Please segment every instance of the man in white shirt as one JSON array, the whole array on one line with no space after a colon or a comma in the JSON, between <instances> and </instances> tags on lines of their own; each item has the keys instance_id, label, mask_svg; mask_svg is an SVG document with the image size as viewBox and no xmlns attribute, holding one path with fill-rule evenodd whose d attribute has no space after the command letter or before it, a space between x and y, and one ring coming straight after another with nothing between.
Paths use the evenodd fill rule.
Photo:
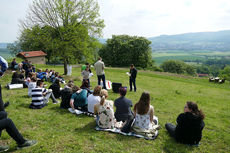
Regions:
<instances>
[{"instance_id":1,"label":"man in white shirt","mask_svg":"<svg viewBox=\"0 0 230 153\"><path fill-rule=\"evenodd\" d=\"M104 62L103 62L101 57L99 57L97 62L94 64L94 68L95 68L98 79L98 85L100 85L100 82L102 79L103 83L103 89L106 89L105 78L105 74L104 70L105 66L104 67Z\"/></svg>"}]
</instances>

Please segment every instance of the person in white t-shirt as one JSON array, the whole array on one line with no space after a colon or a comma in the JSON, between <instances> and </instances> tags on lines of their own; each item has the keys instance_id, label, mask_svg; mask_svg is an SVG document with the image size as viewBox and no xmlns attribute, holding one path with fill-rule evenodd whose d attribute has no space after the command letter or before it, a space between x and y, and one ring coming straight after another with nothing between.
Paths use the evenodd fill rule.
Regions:
<instances>
[{"instance_id":1,"label":"person in white t-shirt","mask_svg":"<svg viewBox=\"0 0 230 153\"><path fill-rule=\"evenodd\" d=\"M88 98L88 112L93 113L94 113L94 105L98 103L100 103L101 97L100 96L102 88L102 87L98 85L98 86L95 87L94 90L93 94L89 95Z\"/></svg>"}]
</instances>

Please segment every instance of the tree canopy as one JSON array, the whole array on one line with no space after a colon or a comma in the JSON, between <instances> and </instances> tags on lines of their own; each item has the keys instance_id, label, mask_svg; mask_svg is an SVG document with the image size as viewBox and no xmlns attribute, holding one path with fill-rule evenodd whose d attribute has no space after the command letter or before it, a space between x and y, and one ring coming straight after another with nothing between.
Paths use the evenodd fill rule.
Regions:
<instances>
[{"instance_id":1,"label":"tree canopy","mask_svg":"<svg viewBox=\"0 0 230 153\"><path fill-rule=\"evenodd\" d=\"M114 66L118 66L120 67L125 66L129 66L130 64L134 64L135 66L145 68L150 65L152 64L151 48L150 46L151 42L146 39L147 38L142 37L123 35L119 35L117 36L113 35L112 38L107 40L105 45L99 50L99 54L103 59L107 65Z\"/></svg>"},{"instance_id":2,"label":"tree canopy","mask_svg":"<svg viewBox=\"0 0 230 153\"><path fill-rule=\"evenodd\" d=\"M98 3L94 0L34 0L25 19L21 21L21 28L22 26L21 34L19 39L22 49L29 50L44 50L48 55L48 60L52 57L56 57L63 61L64 65L64 73L67 74L67 64L79 62L84 59L87 60L93 60L95 53L96 49L99 45L98 41L94 38L101 36L104 25L104 20L100 19L99 11L99 7Z\"/></svg>"},{"instance_id":3,"label":"tree canopy","mask_svg":"<svg viewBox=\"0 0 230 153\"><path fill-rule=\"evenodd\" d=\"M190 75L194 75L195 73L195 69L194 67L183 62L184 61L169 60L170 61L165 61L161 66L161 68L165 71L163 72L168 72L173 73L182 74L186 73Z\"/></svg>"}]
</instances>

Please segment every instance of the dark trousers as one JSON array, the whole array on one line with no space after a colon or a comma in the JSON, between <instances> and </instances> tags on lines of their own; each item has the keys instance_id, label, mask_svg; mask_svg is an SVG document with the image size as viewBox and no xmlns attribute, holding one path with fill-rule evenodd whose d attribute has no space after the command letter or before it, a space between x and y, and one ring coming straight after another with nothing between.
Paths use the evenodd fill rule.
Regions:
<instances>
[{"instance_id":1,"label":"dark trousers","mask_svg":"<svg viewBox=\"0 0 230 153\"><path fill-rule=\"evenodd\" d=\"M176 126L170 123L166 123L165 126L166 129L171 137L175 138L175 134Z\"/></svg>"},{"instance_id":2,"label":"dark trousers","mask_svg":"<svg viewBox=\"0 0 230 153\"><path fill-rule=\"evenodd\" d=\"M18 144L22 144L26 142L24 141L26 141L23 137L19 132L17 128L15 126L12 120L8 118L4 118L6 119L1 119L0 122L0 131L4 130L5 128L7 132L17 143Z\"/></svg>"},{"instance_id":3,"label":"dark trousers","mask_svg":"<svg viewBox=\"0 0 230 153\"><path fill-rule=\"evenodd\" d=\"M102 79L103 83L103 88L106 89L105 77L104 73L103 75L99 75L97 76L98 78L98 84L99 86Z\"/></svg>"},{"instance_id":4,"label":"dark trousers","mask_svg":"<svg viewBox=\"0 0 230 153\"><path fill-rule=\"evenodd\" d=\"M131 78L131 76L129 80L130 86L130 91L132 91L132 83L134 87L134 91L136 91L136 78Z\"/></svg>"}]
</instances>

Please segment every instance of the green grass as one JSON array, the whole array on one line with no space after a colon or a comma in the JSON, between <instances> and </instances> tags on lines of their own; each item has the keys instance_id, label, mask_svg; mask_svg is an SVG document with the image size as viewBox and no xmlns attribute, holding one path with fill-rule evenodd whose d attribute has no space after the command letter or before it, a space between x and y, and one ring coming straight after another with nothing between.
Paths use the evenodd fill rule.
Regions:
<instances>
[{"instance_id":1,"label":"green grass","mask_svg":"<svg viewBox=\"0 0 230 153\"><path fill-rule=\"evenodd\" d=\"M156 51L152 53L152 56L155 61L156 65L160 66L158 65L162 64L164 61L171 60L180 60L185 61L183 60L190 61L194 61L199 60L203 61L209 59L215 58L227 57L227 56L230 57L230 51L223 52L215 51L195 51L191 52L187 51Z\"/></svg>"},{"instance_id":2,"label":"green grass","mask_svg":"<svg viewBox=\"0 0 230 153\"><path fill-rule=\"evenodd\" d=\"M2 134L0 144L9 144L11 148L10 151L17 152L56 152L139 152L165 152L170 153L178 152L182 153L193 152L198 153L202 152L219 153L225 153L230 152L230 93L230 83L220 84L209 83L207 79L194 78L185 76L181 76L164 73L157 73L146 71L138 71L137 81L137 92L128 92L126 97L132 100L134 105L138 100L143 91L149 91L151 95L151 103L155 109L155 115L158 116L161 127L158 138L154 140L147 140L139 138L126 136L105 132L94 131L95 123L94 118L82 115L76 116L70 113L66 110L60 109L59 104L57 105L48 102L48 106L40 110L32 110L28 108L31 99L27 97L27 89L8 90L3 87L3 97L4 101L10 101L10 105L7 109L8 115L15 123L19 130L25 138L38 140L38 144L34 147L15 151L16 144L5 131ZM203 131L203 136L200 147L190 147L186 145L176 143L168 134L163 125L168 122L176 124L176 118L183 110L184 105L187 100L196 101L207 117L204 121L206 125ZM119 82L128 87L128 76L125 74L129 69L119 69L111 68L105 70L107 79L113 82ZM73 75L67 79L74 79L76 85L80 85L81 80L79 68L73 68ZM4 86L11 80L11 72L7 72L9 73L0 79L0 83ZM59 72L63 73L63 68L59 66L38 66L44 68L54 69ZM108 99L114 100L120 96L110 90ZM95 75L90 81L94 87L97 83L97 79Z\"/></svg>"}]
</instances>

